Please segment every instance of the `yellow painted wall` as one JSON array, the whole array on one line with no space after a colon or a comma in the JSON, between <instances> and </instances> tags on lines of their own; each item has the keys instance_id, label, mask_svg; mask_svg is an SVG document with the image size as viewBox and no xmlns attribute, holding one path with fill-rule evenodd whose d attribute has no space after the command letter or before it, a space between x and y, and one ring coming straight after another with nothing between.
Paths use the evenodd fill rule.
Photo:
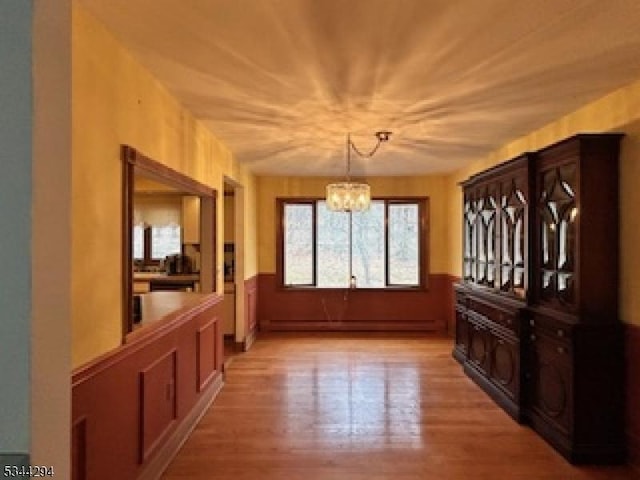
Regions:
<instances>
[{"instance_id":1,"label":"yellow painted wall","mask_svg":"<svg viewBox=\"0 0 640 480\"><path fill-rule=\"evenodd\" d=\"M233 243L235 239L235 233L234 228L235 222L234 195L225 195L223 199L224 207L224 243Z\"/></svg>"},{"instance_id":2,"label":"yellow painted wall","mask_svg":"<svg viewBox=\"0 0 640 480\"><path fill-rule=\"evenodd\" d=\"M104 27L78 5L74 4L72 29L72 126L73 130L72 147L72 236L73 242L72 265L72 345L73 367L78 366L121 344L121 173L120 144L127 144L170 167L222 192L224 175L246 188L248 199L254 199L255 179L233 159L230 152L220 141L173 98L116 40ZM246 226L246 273L253 274L257 271L255 223ZM245 214L248 218L255 217L255 202L247 201ZM223 226L222 204L218 201L218 228L221 233ZM222 258L222 235L218 235L218 259ZM220 270L218 284L222 288L222 274Z\"/></svg>"},{"instance_id":3,"label":"yellow painted wall","mask_svg":"<svg viewBox=\"0 0 640 480\"><path fill-rule=\"evenodd\" d=\"M258 220L260 213L258 210L258 180L256 176L252 176L247 178L242 182L244 186L244 210L243 214L244 224L244 253L243 251L245 278L247 279L257 275L259 271L259 230L260 226ZM234 202L234 208L238 208L237 198ZM238 255L238 246L236 243L236 255Z\"/></svg>"},{"instance_id":4,"label":"yellow painted wall","mask_svg":"<svg viewBox=\"0 0 640 480\"><path fill-rule=\"evenodd\" d=\"M462 195L457 183L472 174L518 155L523 152L536 150L577 133L588 132L622 132L626 134L622 144L620 163L620 252L621 256L620 269L620 315L623 322L640 325L640 248L640 224L637 220L637 212L640 207L640 189L637 185L640 175L640 81L615 91L602 98L531 133L505 145L486 157L478 160L470 166L449 177L447 188L449 199L450 230L451 246L449 253L448 271L459 276L461 269L461 256L462 220L461 215Z\"/></svg>"},{"instance_id":5,"label":"yellow painted wall","mask_svg":"<svg viewBox=\"0 0 640 480\"><path fill-rule=\"evenodd\" d=\"M371 186L372 196L428 196L430 200L430 273L447 272L448 246L448 216L446 178L442 176L424 176L420 177L369 177L365 180ZM258 225L258 261L260 272L267 273L274 273L276 264L275 254L276 250L276 197L324 197L326 184L337 179L317 177L260 177L257 179L259 212Z\"/></svg>"}]
</instances>

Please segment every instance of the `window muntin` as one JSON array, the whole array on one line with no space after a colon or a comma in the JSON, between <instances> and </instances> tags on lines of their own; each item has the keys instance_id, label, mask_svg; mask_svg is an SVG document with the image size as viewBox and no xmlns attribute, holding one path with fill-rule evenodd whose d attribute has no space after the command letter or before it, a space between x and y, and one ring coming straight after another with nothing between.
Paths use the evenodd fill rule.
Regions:
<instances>
[{"instance_id":1,"label":"window muntin","mask_svg":"<svg viewBox=\"0 0 640 480\"><path fill-rule=\"evenodd\" d=\"M392 287L417 288L425 285L427 265L425 247L427 198L406 199L374 199L369 211L349 213L329 211L324 200L280 199L281 236L279 255L280 278L283 285L289 287L345 288L350 285L350 274L355 276L357 288L381 288Z\"/></svg>"}]
</instances>

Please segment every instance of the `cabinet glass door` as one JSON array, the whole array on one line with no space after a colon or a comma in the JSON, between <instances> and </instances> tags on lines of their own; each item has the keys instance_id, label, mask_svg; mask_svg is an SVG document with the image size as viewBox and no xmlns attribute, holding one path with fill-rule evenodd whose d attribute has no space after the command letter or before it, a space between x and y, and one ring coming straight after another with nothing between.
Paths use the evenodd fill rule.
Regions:
<instances>
[{"instance_id":1,"label":"cabinet glass door","mask_svg":"<svg viewBox=\"0 0 640 480\"><path fill-rule=\"evenodd\" d=\"M463 244L463 277L465 281L475 281L476 263L476 247L475 243L476 235L476 215L474 202L470 198L466 197L464 205Z\"/></svg>"},{"instance_id":2,"label":"cabinet glass door","mask_svg":"<svg viewBox=\"0 0 640 480\"><path fill-rule=\"evenodd\" d=\"M550 301L557 301L571 306L575 301L574 277L576 242L576 226L578 214L578 209L576 199L576 164L568 164L542 172L541 177L542 191L540 197L539 209L540 223L540 268L539 275L541 300Z\"/></svg>"},{"instance_id":3,"label":"cabinet glass door","mask_svg":"<svg viewBox=\"0 0 640 480\"><path fill-rule=\"evenodd\" d=\"M496 275L496 259L497 253L496 249L497 197L494 186L483 188L476 203L477 215L477 238L478 250L477 254L478 268L478 274L477 283L491 287L495 287Z\"/></svg>"},{"instance_id":4,"label":"cabinet glass door","mask_svg":"<svg viewBox=\"0 0 640 480\"><path fill-rule=\"evenodd\" d=\"M509 292L521 297L526 295L526 269L525 265L526 259L526 206L527 202L523 191L524 187L514 179L510 179L502 183L502 190L500 206L501 226L501 234L500 238L501 250L500 262L501 266L500 289L505 292Z\"/></svg>"}]
</instances>

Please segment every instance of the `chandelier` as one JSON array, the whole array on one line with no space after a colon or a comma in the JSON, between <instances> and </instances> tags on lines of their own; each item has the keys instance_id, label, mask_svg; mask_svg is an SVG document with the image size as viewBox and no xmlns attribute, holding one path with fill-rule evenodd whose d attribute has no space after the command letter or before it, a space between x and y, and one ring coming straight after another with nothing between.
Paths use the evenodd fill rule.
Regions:
<instances>
[{"instance_id":1,"label":"chandelier","mask_svg":"<svg viewBox=\"0 0 640 480\"><path fill-rule=\"evenodd\" d=\"M365 158L369 158L374 155L382 143L389 140L391 133L390 131L381 131L374 133L377 139L377 143L369 153L361 153L351 139L351 134L347 133L346 146L347 151L346 162L346 181L328 184L326 188L326 200L328 208L333 211L342 211L347 212L368 210L371 201L370 188L368 184L357 182L352 182L350 177L351 159L351 153L352 149L358 156Z\"/></svg>"}]
</instances>

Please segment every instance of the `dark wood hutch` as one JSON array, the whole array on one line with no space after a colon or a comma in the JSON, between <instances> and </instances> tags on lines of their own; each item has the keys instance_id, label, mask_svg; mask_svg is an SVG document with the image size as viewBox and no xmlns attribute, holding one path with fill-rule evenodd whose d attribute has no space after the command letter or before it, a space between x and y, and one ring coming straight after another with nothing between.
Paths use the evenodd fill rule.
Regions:
<instances>
[{"instance_id":1,"label":"dark wood hutch","mask_svg":"<svg viewBox=\"0 0 640 480\"><path fill-rule=\"evenodd\" d=\"M528 153L473 176L463 183L463 277L456 287L456 334L454 356L463 366L465 372L517 421L529 424L572 463L613 463L624 461L623 401L624 375L622 330L618 317L618 161L621 134L580 134L536 152Z\"/></svg>"}]
</instances>

